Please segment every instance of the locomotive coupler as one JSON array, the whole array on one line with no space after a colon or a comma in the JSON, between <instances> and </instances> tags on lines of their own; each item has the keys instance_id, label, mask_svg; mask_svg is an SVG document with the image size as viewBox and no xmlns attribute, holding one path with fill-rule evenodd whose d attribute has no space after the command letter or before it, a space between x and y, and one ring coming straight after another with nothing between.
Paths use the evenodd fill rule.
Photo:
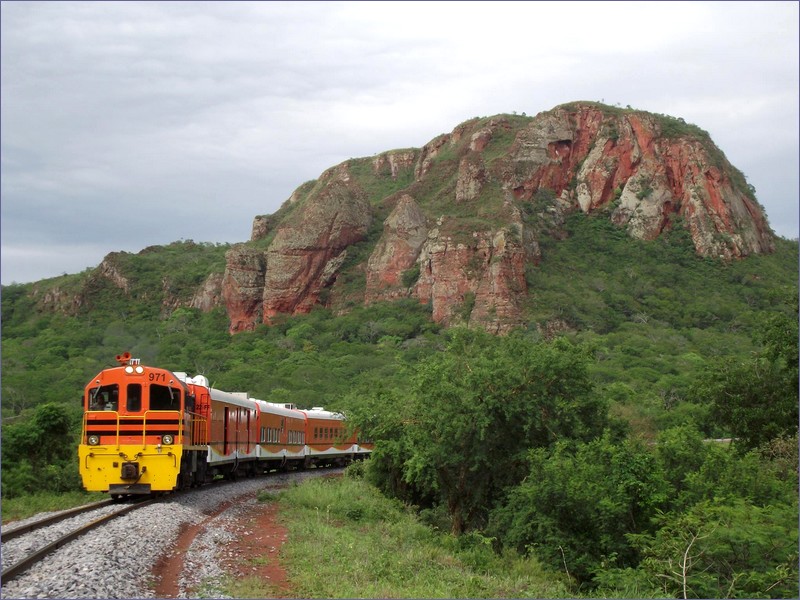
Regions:
<instances>
[{"instance_id":1,"label":"locomotive coupler","mask_svg":"<svg viewBox=\"0 0 800 600\"><path fill-rule=\"evenodd\" d=\"M139 464L136 462L127 461L122 464L120 477L124 480L137 480L139 477Z\"/></svg>"}]
</instances>

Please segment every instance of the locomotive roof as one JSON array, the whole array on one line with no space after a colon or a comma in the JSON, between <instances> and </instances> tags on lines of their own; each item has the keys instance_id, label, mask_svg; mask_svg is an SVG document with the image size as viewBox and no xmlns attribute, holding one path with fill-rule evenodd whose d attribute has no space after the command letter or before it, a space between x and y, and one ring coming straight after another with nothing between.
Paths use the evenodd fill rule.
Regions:
<instances>
[{"instance_id":1,"label":"locomotive roof","mask_svg":"<svg viewBox=\"0 0 800 600\"><path fill-rule=\"evenodd\" d=\"M309 418L324 420L344 420L343 414L326 410L322 407L314 407L306 410L298 409L292 405L292 409L284 404L274 403L251 397L246 392L227 392L210 387L208 380L204 375L198 375L191 379L186 372L175 372L176 377L182 382L207 387L212 399L219 401L224 401L234 405L253 410L256 403L261 411L293 418L300 418L304 415Z\"/></svg>"},{"instance_id":2,"label":"locomotive roof","mask_svg":"<svg viewBox=\"0 0 800 600\"><path fill-rule=\"evenodd\" d=\"M254 399L248 398L245 394L225 392L214 388L208 388L210 396L213 400L222 401L244 408L251 410L256 408Z\"/></svg>"},{"instance_id":3,"label":"locomotive roof","mask_svg":"<svg viewBox=\"0 0 800 600\"><path fill-rule=\"evenodd\" d=\"M285 405L273 403L258 399L253 398L252 400L258 404L262 412L288 417L300 419L303 419L302 411L286 408Z\"/></svg>"},{"instance_id":4,"label":"locomotive roof","mask_svg":"<svg viewBox=\"0 0 800 600\"><path fill-rule=\"evenodd\" d=\"M315 407L309 410L299 410L306 414L310 418L320 419L327 420L340 420L344 419L344 415L340 413L325 410L320 407Z\"/></svg>"}]
</instances>

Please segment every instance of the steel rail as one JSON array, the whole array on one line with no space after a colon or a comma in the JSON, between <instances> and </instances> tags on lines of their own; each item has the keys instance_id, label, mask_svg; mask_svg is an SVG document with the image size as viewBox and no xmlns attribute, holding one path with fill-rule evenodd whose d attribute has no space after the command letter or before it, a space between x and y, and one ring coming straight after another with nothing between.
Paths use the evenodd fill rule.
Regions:
<instances>
[{"instance_id":1,"label":"steel rail","mask_svg":"<svg viewBox=\"0 0 800 600\"><path fill-rule=\"evenodd\" d=\"M37 521L8 530L4 528L0 533L0 538L3 542L8 541L35 530L85 512L101 508L113 503L112 499L106 499L101 501L79 506L47 517Z\"/></svg>"},{"instance_id":2,"label":"steel rail","mask_svg":"<svg viewBox=\"0 0 800 600\"><path fill-rule=\"evenodd\" d=\"M32 565L38 562L48 554L80 536L101 525L110 520L128 513L135 509L148 505L157 501L157 499L149 499L144 501L135 503L124 507L120 510L103 516L65 535L44 547L36 551L27 557L3 570L0 576L1 582L6 582L14 578L26 570Z\"/></svg>"}]
</instances>

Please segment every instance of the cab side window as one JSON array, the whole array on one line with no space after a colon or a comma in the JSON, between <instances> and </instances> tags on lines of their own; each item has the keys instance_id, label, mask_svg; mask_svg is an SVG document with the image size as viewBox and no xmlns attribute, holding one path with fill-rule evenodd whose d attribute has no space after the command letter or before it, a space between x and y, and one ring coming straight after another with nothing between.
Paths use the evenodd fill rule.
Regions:
<instances>
[{"instance_id":1,"label":"cab side window","mask_svg":"<svg viewBox=\"0 0 800 600\"><path fill-rule=\"evenodd\" d=\"M118 403L119 389L117 384L112 384L92 389L89 393L89 410L98 411L107 410L114 411L118 410Z\"/></svg>"}]
</instances>

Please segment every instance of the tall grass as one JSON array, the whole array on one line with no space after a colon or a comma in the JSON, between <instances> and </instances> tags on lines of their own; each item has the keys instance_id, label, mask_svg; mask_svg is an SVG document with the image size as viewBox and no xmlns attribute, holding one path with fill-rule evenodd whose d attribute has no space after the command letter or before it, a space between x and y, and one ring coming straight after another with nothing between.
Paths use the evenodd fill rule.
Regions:
<instances>
[{"instance_id":1,"label":"tall grass","mask_svg":"<svg viewBox=\"0 0 800 600\"><path fill-rule=\"evenodd\" d=\"M437 598L564 597L570 595L561 575L548 572L534 560L510 554L498 557L491 548L489 540L480 536L454 537L437 533L418 522L415 516L399 503L384 497L374 488L360 480L341 478L309 481L280 494L281 518L290 533L282 551L282 560L287 570L294 595L311 598ZM249 597L268 597L272 591L268 582L259 583L250 578L244 591L240 581L226 591L232 594L245 592Z\"/></svg>"}]
</instances>

